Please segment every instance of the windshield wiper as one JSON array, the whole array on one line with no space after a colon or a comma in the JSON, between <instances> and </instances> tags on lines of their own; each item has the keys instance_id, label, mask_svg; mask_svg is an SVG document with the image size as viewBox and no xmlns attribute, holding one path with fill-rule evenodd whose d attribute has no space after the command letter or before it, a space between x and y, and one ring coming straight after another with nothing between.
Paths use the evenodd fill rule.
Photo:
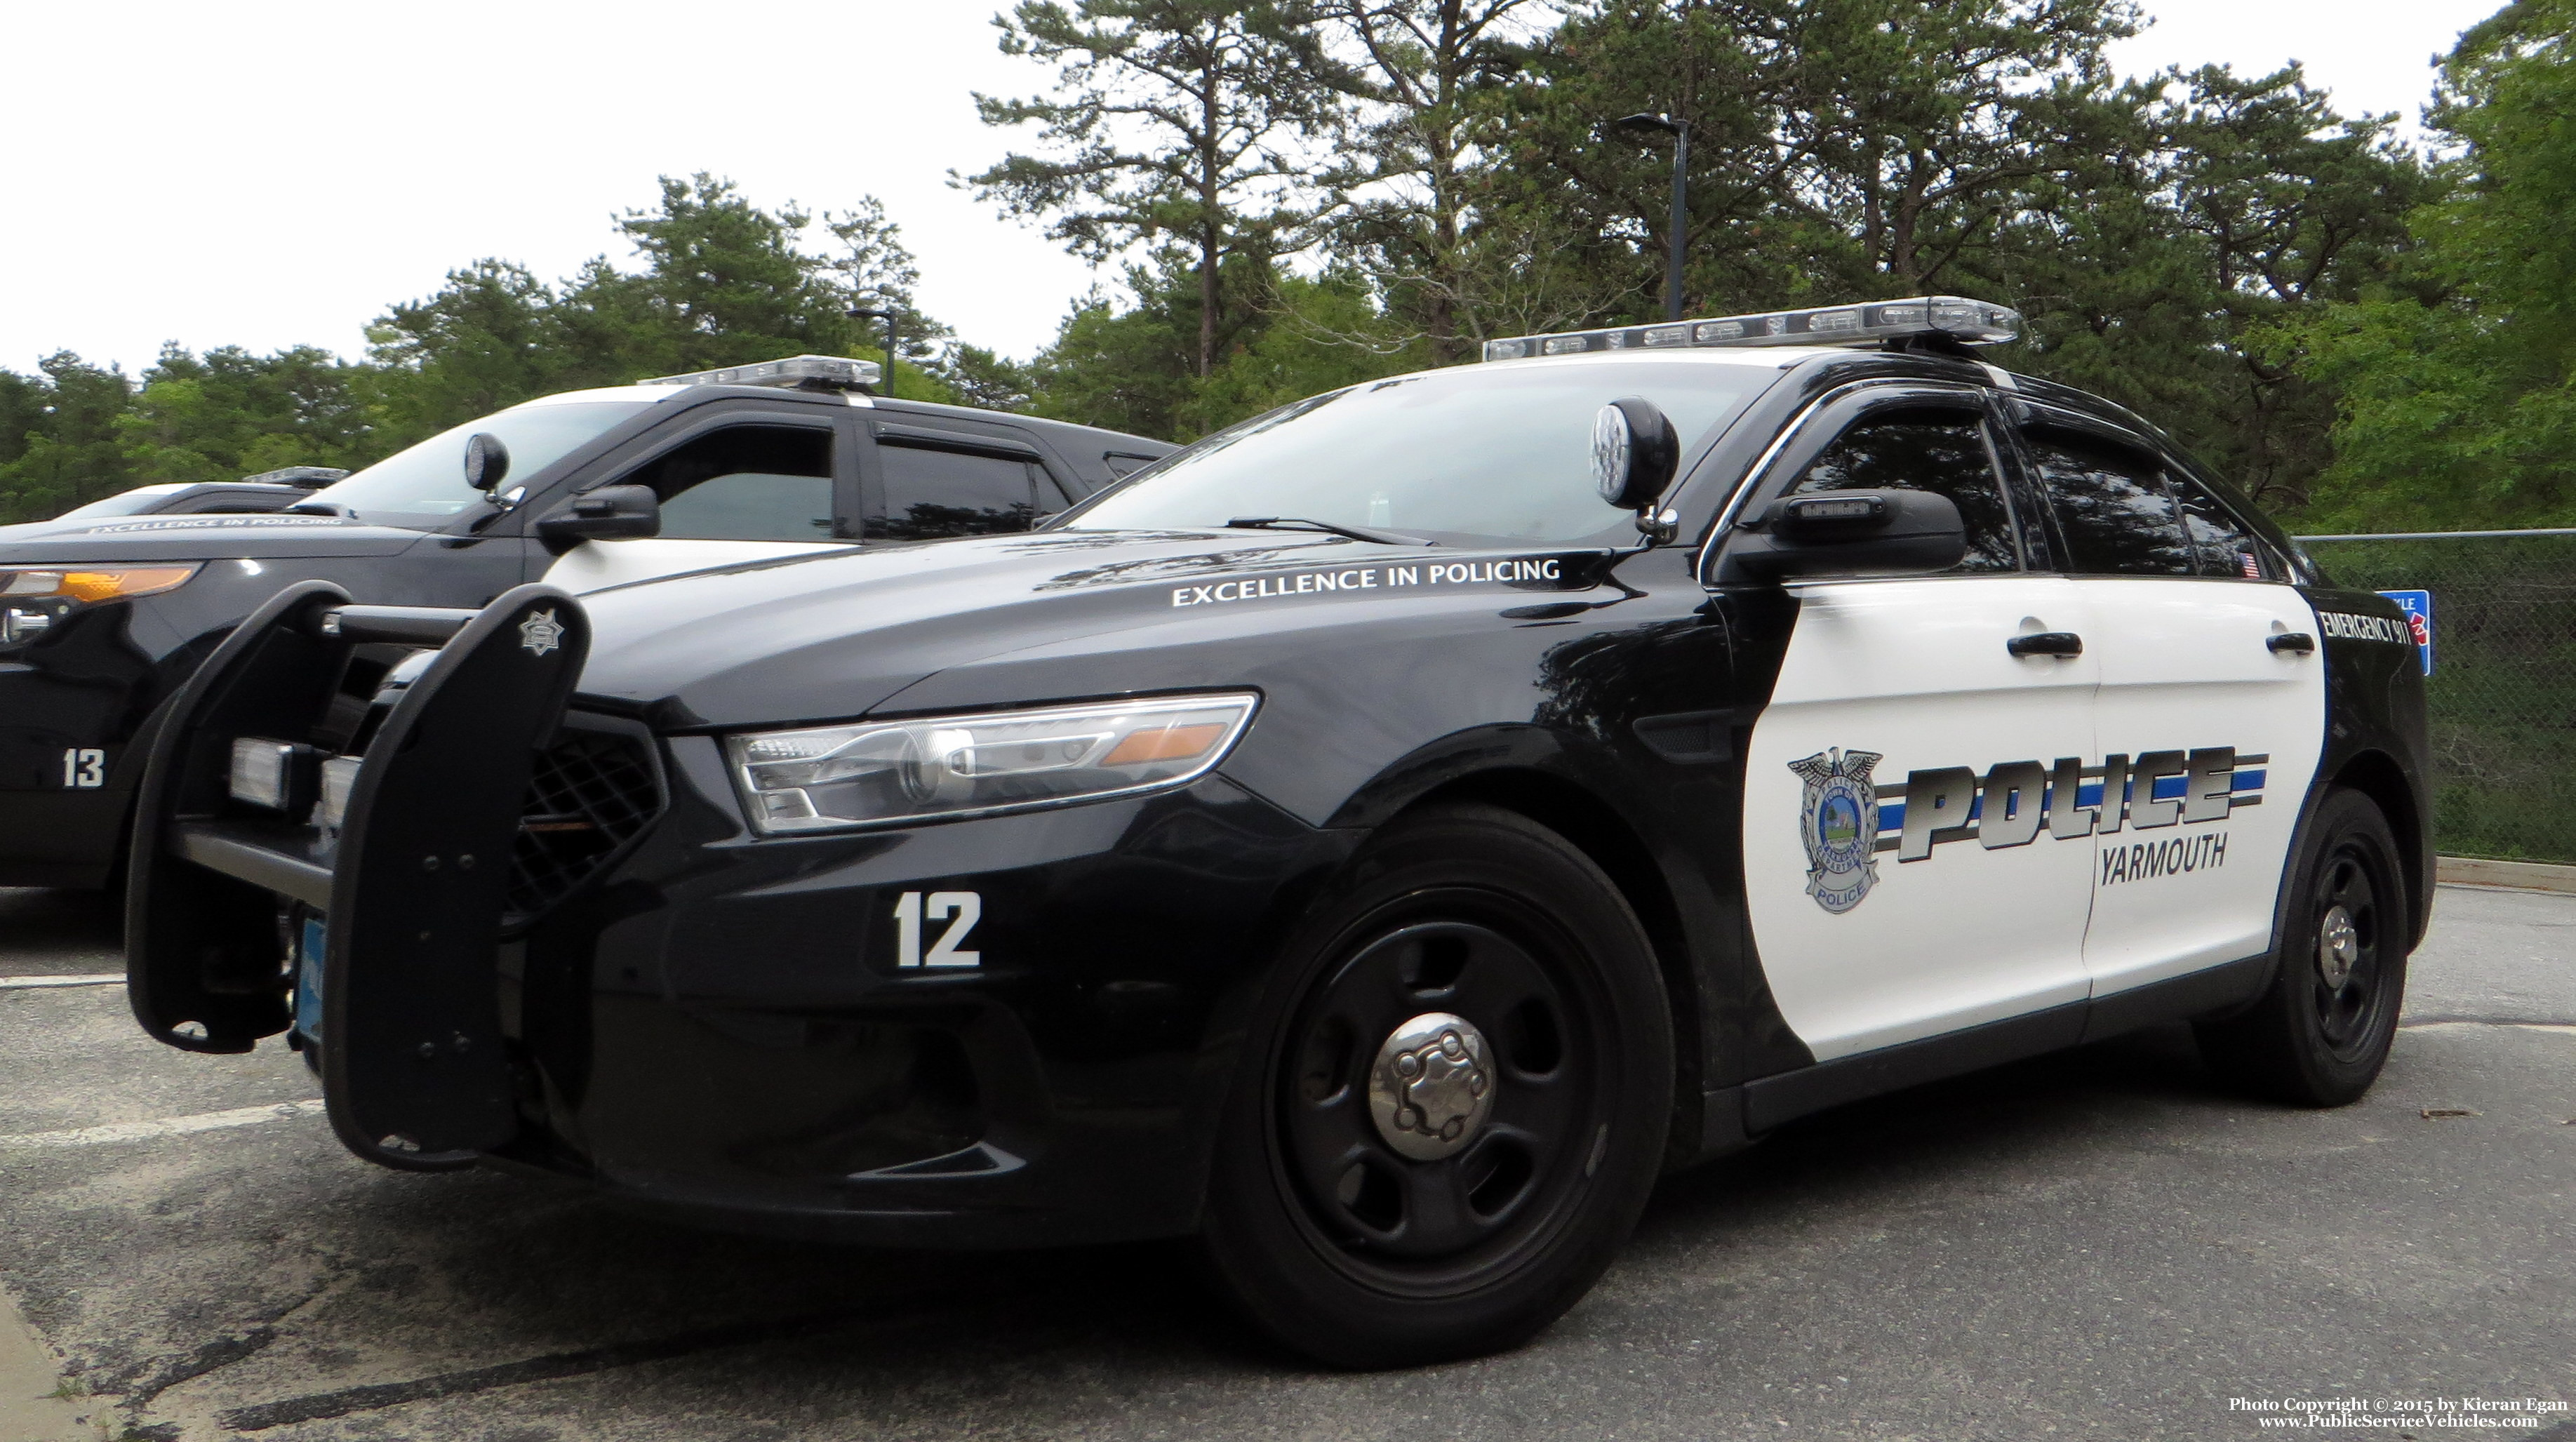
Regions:
<instances>
[{"instance_id":1,"label":"windshield wiper","mask_svg":"<svg viewBox=\"0 0 2576 1442\"><path fill-rule=\"evenodd\" d=\"M1307 518L1270 516L1266 517L1236 517L1223 524L1229 529L1310 529L1377 544L1412 546L1433 546L1439 543L1428 539L1391 532L1370 530Z\"/></svg>"}]
</instances>

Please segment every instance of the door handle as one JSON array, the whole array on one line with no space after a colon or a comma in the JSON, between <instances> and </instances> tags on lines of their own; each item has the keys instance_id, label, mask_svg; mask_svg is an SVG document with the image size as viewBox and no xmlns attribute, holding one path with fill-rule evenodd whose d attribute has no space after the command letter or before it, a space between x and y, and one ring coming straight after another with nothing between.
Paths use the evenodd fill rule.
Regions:
<instances>
[{"instance_id":1,"label":"door handle","mask_svg":"<svg viewBox=\"0 0 2576 1442\"><path fill-rule=\"evenodd\" d=\"M2007 640L2007 652L2016 657L2023 657L2043 655L2061 658L2072 658L2080 655L2084 647L2078 633L2059 631L2049 631L2015 636Z\"/></svg>"},{"instance_id":2,"label":"door handle","mask_svg":"<svg viewBox=\"0 0 2576 1442\"><path fill-rule=\"evenodd\" d=\"M2301 655L2312 654L2316 648L2314 638L2307 633L2287 632L2270 636L2266 641L2267 649L2275 654L2295 653Z\"/></svg>"}]
</instances>

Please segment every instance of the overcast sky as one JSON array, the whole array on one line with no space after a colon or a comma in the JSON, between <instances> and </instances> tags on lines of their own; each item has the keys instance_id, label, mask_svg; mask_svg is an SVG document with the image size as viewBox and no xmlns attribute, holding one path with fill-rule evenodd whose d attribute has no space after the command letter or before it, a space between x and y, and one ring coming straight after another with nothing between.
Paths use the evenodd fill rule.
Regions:
<instances>
[{"instance_id":1,"label":"overcast sky","mask_svg":"<svg viewBox=\"0 0 2576 1442\"><path fill-rule=\"evenodd\" d=\"M652 201L656 175L706 170L734 178L755 202L837 209L870 192L883 199L921 261L921 303L968 340L1024 356L1047 341L1072 300L1105 278L947 183L947 172L980 170L1011 144L976 121L969 92L1035 93L1049 72L995 51L991 0L845 0L755 7L642 1L452 0L390 4L326 0L130 0L13 9L0 59L0 133L8 136L0 232L0 367L23 370L59 348L139 371L170 338L198 350L231 342L262 352L303 342L360 355L363 326L392 302L433 293L447 270L487 254L516 260L553 279L603 251L625 260L609 217ZM2115 53L2124 70L2219 61L2253 73L2298 57L2347 110L2416 112L2431 87L2433 57L2499 0L2146 0L2157 25Z\"/></svg>"}]
</instances>

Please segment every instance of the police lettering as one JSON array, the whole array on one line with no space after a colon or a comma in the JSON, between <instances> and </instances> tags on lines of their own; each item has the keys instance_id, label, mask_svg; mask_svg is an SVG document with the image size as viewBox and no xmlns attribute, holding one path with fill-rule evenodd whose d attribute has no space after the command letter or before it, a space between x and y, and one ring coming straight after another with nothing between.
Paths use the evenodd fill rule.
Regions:
<instances>
[{"instance_id":1,"label":"police lettering","mask_svg":"<svg viewBox=\"0 0 2576 1442\"><path fill-rule=\"evenodd\" d=\"M2240 756L2232 746L2111 755L2089 767L2079 757L2001 762L1980 775L1970 767L1921 768L1908 774L1901 804L1880 803L1876 850L1896 849L1900 863L1928 860L1943 843L1975 838L1987 850L2028 845L2044 830L2059 841L2225 819L2235 808L2261 804L2268 755ZM2121 862L2123 880L2134 867L2166 867L2143 876L2217 865L2225 849L2222 841L2215 856L2165 856L2155 845L2107 848L2104 855L2137 856Z\"/></svg>"}]
</instances>

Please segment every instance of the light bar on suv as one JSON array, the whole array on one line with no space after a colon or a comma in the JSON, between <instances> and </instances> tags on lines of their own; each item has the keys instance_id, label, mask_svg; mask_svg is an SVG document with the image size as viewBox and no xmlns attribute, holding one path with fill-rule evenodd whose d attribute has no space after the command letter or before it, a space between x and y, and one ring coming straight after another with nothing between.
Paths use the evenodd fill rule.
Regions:
<instances>
[{"instance_id":1,"label":"light bar on suv","mask_svg":"<svg viewBox=\"0 0 2576 1442\"><path fill-rule=\"evenodd\" d=\"M1492 361L1635 349L1849 345L1938 337L1962 344L1995 344L2020 339L2023 318L2013 309L1959 297L1939 295L1808 310L1764 313L1492 340L1484 344L1481 360Z\"/></svg>"},{"instance_id":2,"label":"light bar on suv","mask_svg":"<svg viewBox=\"0 0 2576 1442\"><path fill-rule=\"evenodd\" d=\"M640 380L639 385L673 385L726 384L798 389L842 390L878 384L883 370L877 362L841 357L802 355L765 362Z\"/></svg>"}]
</instances>

